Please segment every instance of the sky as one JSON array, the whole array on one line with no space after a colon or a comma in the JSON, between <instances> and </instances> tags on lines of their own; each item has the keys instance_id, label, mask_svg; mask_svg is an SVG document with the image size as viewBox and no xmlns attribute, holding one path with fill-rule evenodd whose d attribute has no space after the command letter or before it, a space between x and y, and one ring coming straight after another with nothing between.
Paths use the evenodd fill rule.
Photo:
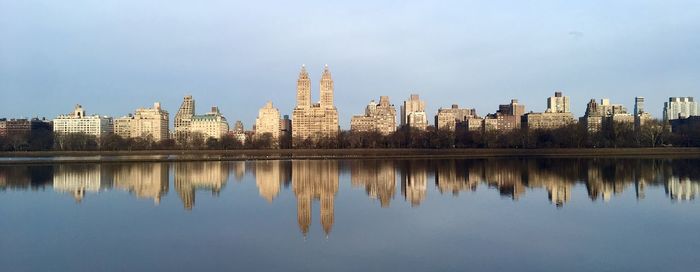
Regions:
<instances>
[{"instance_id":1,"label":"sky","mask_svg":"<svg viewBox=\"0 0 700 272\"><path fill-rule=\"evenodd\" d=\"M295 104L296 82L301 65L305 64L312 80L312 99L318 100L320 76L324 65L329 65L335 83L335 100L342 129L348 129L351 115L361 114L369 101L386 94L397 108L412 93L418 93L426 102L428 115L433 116L439 108L453 104L476 109L479 115L491 114L514 98L526 105L526 110L540 112L546 110L546 99L559 89L571 98L571 109L577 117L583 115L588 100L607 98L632 110L635 96L646 97L646 109L660 119L664 102L671 96L700 96L700 1L659 0L483 1L299 1L83 0L67 1L0 0L0 117L52 117L71 112L75 104L82 104L89 114L121 116L159 101L173 118L184 96L193 94L198 114L203 114L216 104L231 123L240 119L249 130L260 108L269 100L284 114L290 114Z\"/></svg>"}]
</instances>

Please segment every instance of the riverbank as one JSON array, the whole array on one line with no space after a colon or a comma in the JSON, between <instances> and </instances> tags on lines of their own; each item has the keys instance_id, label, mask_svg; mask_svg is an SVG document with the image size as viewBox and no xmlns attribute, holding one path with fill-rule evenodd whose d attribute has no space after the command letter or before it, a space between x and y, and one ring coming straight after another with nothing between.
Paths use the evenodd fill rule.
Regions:
<instances>
[{"instance_id":1,"label":"riverbank","mask_svg":"<svg viewBox=\"0 0 700 272\"><path fill-rule=\"evenodd\" d=\"M700 148L611 148L599 149L588 148L584 149L296 149L274 150L162 150L140 151L50 151L28 152L0 152L0 164L80 163L117 162L165 162L188 161L228 161L286 159L410 159L433 158L479 158L502 157L632 157L645 158L649 157L662 158L700 158Z\"/></svg>"}]
</instances>

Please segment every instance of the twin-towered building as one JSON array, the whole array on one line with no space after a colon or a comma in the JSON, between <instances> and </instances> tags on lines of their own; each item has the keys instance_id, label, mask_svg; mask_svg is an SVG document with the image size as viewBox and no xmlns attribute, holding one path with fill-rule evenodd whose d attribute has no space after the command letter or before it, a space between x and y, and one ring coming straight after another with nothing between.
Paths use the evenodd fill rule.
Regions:
<instances>
[{"instance_id":1,"label":"twin-towered building","mask_svg":"<svg viewBox=\"0 0 700 272\"><path fill-rule=\"evenodd\" d=\"M296 106L293 111L292 118L292 136L294 144L297 145L301 142L307 140L319 140L325 138L337 136L340 131L338 119L338 112L334 104L334 87L332 78L328 66L326 65L322 74L320 84L320 101L317 103L311 103L311 81L304 65L302 67L297 82Z\"/></svg>"}]
</instances>

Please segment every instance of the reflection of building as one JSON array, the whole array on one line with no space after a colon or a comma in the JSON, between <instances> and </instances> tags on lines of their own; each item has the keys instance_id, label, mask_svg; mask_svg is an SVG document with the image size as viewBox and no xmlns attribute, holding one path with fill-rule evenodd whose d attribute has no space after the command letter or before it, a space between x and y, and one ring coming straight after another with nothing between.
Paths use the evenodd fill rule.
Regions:
<instances>
[{"instance_id":1,"label":"reflection of building","mask_svg":"<svg viewBox=\"0 0 700 272\"><path fill-rule=\"evenodd\" d=\"M441 194L448 193L452 193L452 195L457 196L460 191L474 191L476 190L481 179L480 178L481 174L479 170L481 168L473 167L458 166L456 161L452 160L438 161L435 172L436 180L436 186Z\"/></svg>"},{"instance_id":2,"label":"reflection of building","mask_svg":"<svg viewBox=\"0 0 700 272\"><path fill-rule=\"evenodd\" d=\"M98 164L86 164L74 165L58 165L54 168L53 185L54 190L58 192L72 194L76 201L77 202L81 202L84 197L86 192L98 192L103 185L102 166Z\"/></svg>"},{"instance_id":3,"label":"reflection of building","mask_svg":"<svg viewBox=\"0 0 700 272\"><path fill-rule=\"evenodd\" d=\"M326 235L330 233L334 220L334 197L338 190L339 176L339 168L338 161L332 160L294 160L292 163L292 185L294 193L297 199L297 211L299 227L305 237L307 235L311 221L311 212L312 201L320 199L320 205L321 223Z\"/></svg>"},{"instance_id":4,"label":"reflection of building","mask_svg":"<svg viewBox=\"0 0 700 272\"><path fill-rule=\"evenodd\" d=\"M54 132L63 134L76 133L82 133L99 137L106 134L112 133L113 129L112 118L97 115L87 116L85 111L81 105L76 105L73 113L71 114L60 115L53 120L53 124Z\"/></svg>"},{"instance_id":5,"label":"reflection of building","mask_svg":"<svg viewBox=\"0 0 700 272\"><path fill-rule=\"evenodd\" d=\"M386 160L356 160L351 162L351 181L353 187L364 187L367 194L373 199L379 199L381 207L388 207L394 196L396 183L396 178L394 162Z\"/></svg>"},{"instance_id":6,"label":"reflection of building","mask_svg":"<svg viewBox=\"0 0 700 272\"><path fill-rule=\"evenodd\" d=\"M160 103L156 102L153 108L140 108L136 110L135 114L115 119L114 122L114 133L125 138L150 137L155 141L160 141L169 138L169 116L168 112L162 109Z\"/></svg>"},{"instance_id":7,"label":"reflection of building","mask_svg":"<svg viewBox=\"0 0 700 272\"><path fill-rule=\"evenodd\" d=\"M357 115L352 117L351 122L351 130L361 132L371 132L375 131L387 136L396 130L396 111L394 105L389 103L389 96L381 96L378 105L373 99L366 108L364 115Z\"/></svg>"},{"instance_id":8,"label":"reflection of building","mask_svg":"<svg viewBox=\"0 0 700 272\"><path fill-rule=\"evenodd\" d=\"M672 200L693 200L700 191L700 183L692 181L690 178L680 178L676 176L673 176L668 179L666 186L666 192Z\"/></svg>"},{"instance_id":9,"label":"reflection of building","mask_svg":"<svg viewBox=\"0 0 700 272\"><path fill-rule=\"evenodd\" d=\"M401 169L401 190L405 200L411 203L411 206L418 206L425 199L426 195L428 178L427 175L427 166L425 161L416 161L412 160L407 163L406 167Z\"/></svg>"},{"instance_id":10,"label":"reflection of building","mask_svg":"<svg viewBox=\"0 0 700 272\"><path fill-rule=\"evenodd\" d=\"M153 199L155 203L160 203L160 199L168 192L169 184L168 165L161 163L139 163L137 164L120 164L114 167L113 172L113 187L125 190L136 195L139 198L149 198Z\"/></svg>"},{"instance_id":11,"label":"reflection of building","mask_svg":"<svg viewBox=\"0 0 700 272\"><path fill-rule=\"evenodd\" d=\"M484 175L486 183L491 187L496 187L502 196L507 196L517 201L525 192L525 186L523 183L523 170L519 168L520 163L519 161L497 160L487 160L484 167Z\"/></svg>"},{"instance_id":12,"label":"reflection of building","mask_svg":"<svg viewBox=\"0 0 700 272\"><path fill-rule=\"evenodd\" d=\"M181 199L186 210L191 210L195 203L195 190L210 190L213 195L218 195L228 180L229 174L228 163L214 161L212 162L197 162L177 163L173 164L174 172L174 186Z\"/></svg>"},{"instance_id":13,"label":"reflection of building","mask_svg":"<svg viewBox=\"0 0 700 272\"><path fill-rule=\"evenodd\" d=\"M275 197L279 194L282 182L284 182L283 178L283 162L270 160L259 160L255 162L255 177L260 196L264 198L269 202L272 202Z\"/></svg>"},{"instance_id":14,"label":"reflection of building","mask_svg":"<svg viewBox=\"0 0 700 272\"><path fill-rule=\"evenodd\" d=\"M310 80L307 71L303 65L297 83L297 104L293 111L292 124L292 136L295 142L303 141L307 139L315 140L321 138L337 136L339 132L338 113L333 101L334 91L333 81L328 66L325 67L321 78L320 91L320 103L311 104L311 93Z\"/></svg>"}]
</instances>

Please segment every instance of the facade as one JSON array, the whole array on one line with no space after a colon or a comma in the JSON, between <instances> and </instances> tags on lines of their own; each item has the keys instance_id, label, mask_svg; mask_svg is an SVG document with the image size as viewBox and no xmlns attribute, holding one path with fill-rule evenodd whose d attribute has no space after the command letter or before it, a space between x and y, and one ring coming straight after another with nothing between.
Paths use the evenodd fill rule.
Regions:
<instances>
[{"instance_id":1,"label":"facade","mask_svg":"<svg viewBox=\"0 0 700 272\"><path fill-rule=\"evenodd\" d=\"M185 141L189 138L190 134L190 130L192 119L195 114L195 102L192 96L188 95L183 98L183 101L175 117L174 122L174 138L179 141Z\"/></svg>"},{"instance_id":2,"label":"facade","mask_svg":"<svg viewBox=\"0 0 700 272\"><path fill-rule=\"evenodd\" d=\"M585 115L578 120L585 125L588 132L592 133L600 131L605 124L609 123L614 123L635 124L636 119L634 115L627 113L627 109L621 104L611 104L609 99L603 98L599 105L595 99L591 99L587 106ZM635 110L637 110L637 105L635 105Z\"/></svg>"},{"instance_id":3,"label":"facade","mask_svg":"<svg viewBox=\"0 0 700 272\"><path fill-rule=\"evenodd\" d=\"M32 127L32 121L25 119L0 119L0 136L4 136L19 135L27 136L31 133Z\"/></svg>"},{"instance_id":4,"label":"facade","mask_svg":"<svg viewBox=\"0 0 700 272\"><path fill-rule=\"evenodd\" d=\"M339 133L338 113L336 108L333 103L334 87L330 72L326 64L321 78L320 91L320 102L315 104L311 104L311 91L309 75L304 66L302 66L297 83L297 104L293 111L292 126L292 135L294 142L299 142L308 139L318 139L326 137L336 137Z\"/></svg>"},{"instance_id":5,"label":"facade","mask_svg":"<svg viewBox=\"0 0 700 272\"><path fill-rule=\"evenodd\" d=\"M428 125L427 115L425 111L425 101L421 100L420 99L418 94L411 94L409 100L404 101L403 105L401 107L401 126L408 126L422 130L426 129Z\"/></svg>"},{"instance_id":6,"label":"facade","mask_svg":"<svg viewBox=\"0 0 700 272\"><path fill-rule=\"evenodd\" d=\"M210 112L204 115L194 115L191 119L190 129L189 133L194 134L198 134L202 135L205 139L212 138L219 139L228 132L229 128L228 123L225 117L219 111L218 107L212 107Z\"/></svg>"},{"instance_id":7,"label":"facade","mask_svg":"<svg viewBox=\"0 0 700 272\"><path fill-rule=\"evenodd\" d=\"M646 112L644 108L644 104L645 98L643 97L635 97L634 116L635 128L639 128L647 122L653 119L650 113Z\"/></svg>"},{"instance_id":8,"label":"facade","mask_svg":"<svg viewBox=\"0 0 700 272\"><path fill-rule=\"evenodd\" d=\"M264 134L269 133L274 141L278 142L280 138L280 113L278 109L273 106L272 102L268 101L265 106L260 109L257 119L256 118L255 133L256 137L262 137Z\"/></svg>"},{"instance_id":9,"label":"facade","mask_svg":"<svg viewBox=\"0 0 700 272\"><path fill-rule=\"evenodd\" d=\"M570 113L570 100L568 96L563 96L562 91L557 91L554 96L547 98L547 108L546 113Z\"/></svg>"},{"instance_id":10,"label":"facade","mask_svg":"<svg viewBox=\"0 0 700 272\"><path fill-rule=\"evenodd\" d=\"M454 131L459 127L468 127L465 123L468 119L472 119L479 118L476 113L476 110L471 108L459 108L459 105L454 104L449 108L442 108L438 109L438 113L435 117L435 124L436 128Z\"/></svg>"},{"instance_id":11,"label":"facade","mask_svg":"<svg viewBox=\"0 0 700 272\"><path fill-rule=\"evenodd\" d=\"M153 108L140 108L136 110L135 114L119 118L114 120L114 133L125 138L150 137L155 141L161 141L169 138L169 113L161 108L160 102L155 102Z\"/></svg>"},{"instance_id":12,"label":"facade","mask_svg":"<svg viewBox=\"0 0 700 272\"><path fill-rule=\"evenodd\" d=\"M503 104L499 105L499 110L495 114L491 114L487 115L484 119L484 131L508 131L522 127L521 126L521 122L522 116L525 112L525 105L519 104L518 99L512 99L509 104Z\"/></svg>"},{"instance_id":13,"label":"facade","mask_svg":"<svg viewBox=\"0 0 700 272\"><path fill-rule=\"evenodd\" d=\"M364 132L376 131L384 135L388 135L396 131L396 111L394 105L390 104L388 96L381 96L378 105L373 99L368 105L365 110L365 114L353 116L351 120L351 130L355 131Z\"/></svg>"},{"instance_id":14,"label":"facade","mask_svg":"<svg viewBox=\"0 0 700 272\"><path fill-rule=\"evenodd\" d=\"M237 120L234 125L233 129L230 132L231 135L242 144L245 144L247 138L243 123L239 120Z\"/></svg>"},{"instance_id":15,"label":"facade","mask_svg":"<svg viewBox=\"0 0 700 272\"><path fill-rule=\"evenodd\" d=\"M97 115L87 116L85 111L81 105L76 105L73 113L69 114L60 115L53 120L53 126L54 132L61 134L76 133L83 133L99 137L103 135L113 133L113 121L111 117L101 116Z\"/></svg>"},{"instance_id":16,"label":"facade","mask_svg":"<svg viewBox=\"0 0 700 272\"><path fill-rule=\"evenodd\" d=\"M696 101L694 101L694 97L670 97L668 102L665 102L664 107L664 120L668 121L676 119L683 119L692 116L698 116L698 105Z\"/></svg>"}]
</instances>

